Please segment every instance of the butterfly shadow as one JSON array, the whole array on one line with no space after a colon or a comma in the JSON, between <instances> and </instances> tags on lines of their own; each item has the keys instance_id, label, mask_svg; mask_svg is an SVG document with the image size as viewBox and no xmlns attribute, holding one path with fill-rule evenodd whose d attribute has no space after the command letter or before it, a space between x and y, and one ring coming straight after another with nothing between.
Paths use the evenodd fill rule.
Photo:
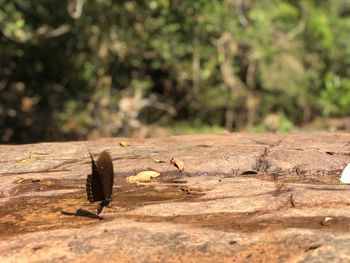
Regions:
<instances>
[{"instance_id":1,"label":"butterfly shadow","mask_svg":"<svg viewBox=\"0 0 350 263\"><path fill-rule=\"evenodd\" d=\"M83 217L87 217L93 219L103 220L104 218L96 214L90 212L86 210L81 209L77 209L75 213L65 211L61 211L62 214L65 215L72 216Z\"/></svg>"}]
</instances>

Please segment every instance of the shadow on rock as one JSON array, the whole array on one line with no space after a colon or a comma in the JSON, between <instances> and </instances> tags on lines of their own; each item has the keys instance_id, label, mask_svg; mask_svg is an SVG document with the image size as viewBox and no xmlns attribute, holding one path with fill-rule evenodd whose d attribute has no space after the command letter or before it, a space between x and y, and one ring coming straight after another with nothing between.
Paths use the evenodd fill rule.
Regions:
<instances>
[{"instance_id":1,"label":"shadow on rock","mask_svg":"<svg viewBox=\"0 0 350 263\"><path fill-rule=\"evenodd\" d=\"M93 219L103 220L103 217L101 217L97 215L86 210L81 209L77 209L75 213L63 211L60 212L64 215L72 216L87 217Z\"/></svg>"}]
</instances>

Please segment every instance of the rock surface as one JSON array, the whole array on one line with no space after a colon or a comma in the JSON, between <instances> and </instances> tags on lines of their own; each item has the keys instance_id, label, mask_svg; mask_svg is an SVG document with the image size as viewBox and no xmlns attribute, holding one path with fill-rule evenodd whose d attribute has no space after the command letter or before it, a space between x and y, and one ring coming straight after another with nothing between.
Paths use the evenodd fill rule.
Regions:
<instances>
[{"instance_id":1,"label":"rock surface","mask_svg":"<svg viewBox=\"0 0 350 263\"><path fill-rule=\"evenodd\" d=\"M47 143L11 146L5 145L0 146L0 262L195 262L350 262L350 185L340 184L339 177L342 170L350 161L350 134L340 133L252 134L238 133L232 134L181 136L156 139L124 139L116 138L85 142ZM109 150L115 169L115 183L111 207L104 210L101 218L95 215L97 204L88 204L85 191L85 179L90 170L89 151L95 156L103 150ZM150 170L161 172L161 176L136 184L128 183L126 177ZM183 161L185 167L182 173L169 161L173 158ZM130 146L121 146L120 141L129 142Z\"/></svg>"}]
</instances>

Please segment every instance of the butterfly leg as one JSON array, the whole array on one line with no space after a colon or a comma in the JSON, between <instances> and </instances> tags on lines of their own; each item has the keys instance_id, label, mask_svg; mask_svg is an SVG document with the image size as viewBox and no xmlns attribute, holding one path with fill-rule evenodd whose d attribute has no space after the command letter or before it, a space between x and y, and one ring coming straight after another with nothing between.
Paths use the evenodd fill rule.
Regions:
<instances>
[{"instance_id":1,"label":"butterfly leg","mask_svg":"<svg viewBox=\"0 0 350 263\"><path fill-rule=\"evenodd\" d=\"M103 208L103 207L108 206L111 200L112 199L105 199L107 200L102 200L98 206L97 209L97 215L98 215L102 212Z\"/></svg>"}]
</instances>

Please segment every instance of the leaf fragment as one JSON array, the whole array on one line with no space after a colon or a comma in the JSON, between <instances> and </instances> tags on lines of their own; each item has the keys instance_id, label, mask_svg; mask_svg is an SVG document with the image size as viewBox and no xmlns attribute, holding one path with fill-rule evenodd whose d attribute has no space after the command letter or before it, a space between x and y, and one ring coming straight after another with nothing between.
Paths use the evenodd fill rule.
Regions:
<instances>
[{"instance_id":1,"label":"leaf fragment","mask_svg":"<svg viewBox=\"0 0 350 263\"><path fill-rule=\"evenodd\" d=\"M121 141L120 140L119 145L123 147L127 147L131 145L130 142L125 141Z\"/></svg>"},{"instance_id":2,"label":"leaf fragment","mask_svg":"<svg viewBox=\"0 0 350 263\"><path fill-rule=\"evenodd\" d=\"M321 225L326 226L330 225L329 224L333 219L333 217L325 217L321 223Z\"/></svg>"},{"instance_id":3,"label":"leaf fragment","mask_svg":"<svg viewBox=\"0 0 350 263\"><path fill-rule=\"evenodd\" d=\"M154 162L159 163L165 163L165 161L158 159L154 159L153 158Z\"/></svg>"},{"instance_id":4,"label":"leaf fragment","mask_svg":"<svg viewBox=\"0 0 350 263\"><path fill-rule=\"evenodd\" d=\"M127 177L126 180L127 182L132 183L143 183L151 181L151 179L156 177L160 176L160 173L155 171L144 171L135 175Z\"/></svg>"},{"instance_id":5,"label":"leaf fragment","mask_svg":"<svg viewBox=\"0 0 350 263\"><path fill-rule=\"evenodd\" d=\"M173 157L170 161L180 172L184 171L185 167L184 162L181 160Z\"/></svg>"},{"instance_id":6,"label":"leaf fragment","mask_svg":"<svg viewBox=\"0 0 350 263\"><path fill-rule=\"evenodd\" d=\"M24 178L20 178L16 180L12 183L18 184L22 184L20 183L30 180L25 178Z\"/></svg>"}]
</instances>

